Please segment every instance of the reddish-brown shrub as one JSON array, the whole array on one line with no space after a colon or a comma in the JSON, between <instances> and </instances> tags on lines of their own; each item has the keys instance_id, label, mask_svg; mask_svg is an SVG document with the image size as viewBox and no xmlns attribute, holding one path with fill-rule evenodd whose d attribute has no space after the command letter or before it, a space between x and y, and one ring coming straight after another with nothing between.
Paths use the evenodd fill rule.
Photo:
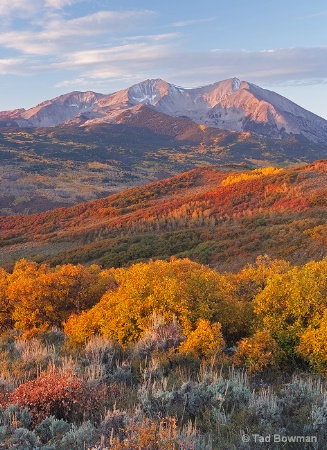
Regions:
<instances>
[{"instance_id":1,"label":"reddish-brown shrub","mask_svg":"<svg viewBox=\"0 0 327 450\"><path fill-rule=\"evenodd\" d=\"M104 398L104 386L97 386L88 384L85 380L76 376L73 372L68 371L64 373L55 373L43 372L36 380L28 381L20 385L14 392L9 395L9 403L17 404L22 407L28 407L33 417L34 424L38 423L48 416L52 415L59 419L63 419L69 421L79 421L89 419L100 413L102 399Z\"/></svg>"},{"instance_id":2,"label":"reddish-brown shrub","mask_svg":"<svg viewBox=\"0 0 327 450\"><path fill-rule=\"evenodd\" d=\"M2 386L0 389L0 407L1 405L4 409L6 407L7 403L6 398L7 396L4 388Z\"/></svg>"},{"instance_id":3,"label":"reddish-brown shrub","mask_svg":"<svg viewBox=\"0 0 327 450\"><path fill-rule=\"evenodd\" d=\"M123 420L129 422L120 429L118 434L113 430L110 437L109 446L104 448L110 448L110 450L171 450L175 449L192 450L200 448L209 448L198 434L196 429L190 426L186 429L178 429L177 424L177 419L173 417L162 418L158 421L146 418L140 421L133 419L127 419L126 416ZM107 438L103 434L101 444L106 445Z\"/></svg>"},{"instance_id":4,"label":"reddish-brown shrub","mask_svg":"<svg viewBox=\"0 0 327 450\"><path fill-rule=\"evenodd\" d=\"M166 419L162 419L159 423L150 419L145 419L141 422L137 422L131 421L125 430L126 437L122 441L118 437L111 439L111 444L110 448L113 450L124 450L122 449L135 450L141 449L148 450L168 450L177 448L178 442L178 434L177 430L176 419L171 417Z\"/></svg>"}]
</instances>

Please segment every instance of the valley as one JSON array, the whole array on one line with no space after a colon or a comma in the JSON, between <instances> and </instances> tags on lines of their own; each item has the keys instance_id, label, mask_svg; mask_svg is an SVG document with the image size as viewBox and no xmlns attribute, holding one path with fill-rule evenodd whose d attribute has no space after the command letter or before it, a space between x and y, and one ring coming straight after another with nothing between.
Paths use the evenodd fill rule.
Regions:
<instances>
[{"instance_id":1,"label":"valley","mask_svg":"<svg viewBox=\"0 0 327 450\"><path fill-rule=\"evenodd\" d=\"M247 132L240 133L199 126L188 120L182 119L172 119L164 116L165 122L144 120L145 125L141 127L134 124L104 124L85 128L69 127L0 130L0 214L4 215L36 213L64 206L68 206L106 196L126 189L169 177L197 167L209 166L213 164L239 164L254 168L268 166L285 167L324 158L326 154L326 145L313 143L304 138L297 136L277 140L258 136Z\"/></svg>"}]
</instances>

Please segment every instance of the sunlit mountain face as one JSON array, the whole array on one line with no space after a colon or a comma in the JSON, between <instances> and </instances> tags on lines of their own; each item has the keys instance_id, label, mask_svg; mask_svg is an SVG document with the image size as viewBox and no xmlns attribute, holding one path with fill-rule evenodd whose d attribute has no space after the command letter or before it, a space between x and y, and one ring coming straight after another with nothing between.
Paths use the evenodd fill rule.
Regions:
<instances>
[{"instance_id":1,"label":"sunlit mountain face","mask_svg":"<svg viewBox=\"0 0 327 450\"><path fill-rule=\"evenodd\" d=\"M262 88L251 83L234 78L201 87L189 89L170 84L160 79L147 80L115 93L107 95L91 92L72 92L44 102L28 110L7 111L0 113L2 126L37 127L50 127L70 123L82 126L103 123L122 123L122 113L127 112L131 115L139 114L139 106L143 105L153 111L159 112L172 117L186 117L198 124L221 129L241 132L248 131L267 137L282 138L285 134L294 135L301 135L313 142L327 142L327 121L304 109L280 95Z\"/></svg>"}]
</instances>

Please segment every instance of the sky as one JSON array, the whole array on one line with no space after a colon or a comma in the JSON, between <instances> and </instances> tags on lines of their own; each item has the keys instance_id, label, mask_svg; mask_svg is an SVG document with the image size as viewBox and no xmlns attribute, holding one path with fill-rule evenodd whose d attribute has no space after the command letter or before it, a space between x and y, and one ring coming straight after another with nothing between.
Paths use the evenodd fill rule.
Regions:
<instances>
[{"instance_id":1,"label":"sky","mask_svg":"<svg viewBox=\"0 0 327 450\"><path fill-rule=\"evenodd\" d=\"M327 0L248 0L66 0L0 0L0 111L9 110L23 107L27 109L45 100L76 90L85 91L90 90L106 94L111 93L147 79L159 78L182 87L196 87L235 77L277 92L305 108L327 119Z\"/></svg>"}]
</instances>

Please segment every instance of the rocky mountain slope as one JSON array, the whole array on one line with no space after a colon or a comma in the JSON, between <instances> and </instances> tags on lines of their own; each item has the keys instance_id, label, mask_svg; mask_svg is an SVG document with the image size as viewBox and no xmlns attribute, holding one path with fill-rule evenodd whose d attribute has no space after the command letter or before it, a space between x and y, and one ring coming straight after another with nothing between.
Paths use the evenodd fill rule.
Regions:
<instances>
[{"instance_id":1,"label":"rocky mountain slope","mask_svg":"<svg viewBox=\"0 0 327 450\"><path fill-rule=\"evenodd\" d=\"M0 126L10 127L14 126L25 127L51 127L63 124L83 126L95 125L101 123L124 123L134 115L139 115L141 105L150 110L170 116L188 118L199 125L240 132L249 131L263 136L275 138L282 138L289 134L301 135L313 142L322 143L327 143L327 121L297 105L289 100L273 92L259 87L251 83L233 78L202 87L189 89L176 86L159 79L146 80L131 87L112 94L106 95L90 92L72 92L42 103L31 109L0 112Z\"/></svg>"}]
</instances>

